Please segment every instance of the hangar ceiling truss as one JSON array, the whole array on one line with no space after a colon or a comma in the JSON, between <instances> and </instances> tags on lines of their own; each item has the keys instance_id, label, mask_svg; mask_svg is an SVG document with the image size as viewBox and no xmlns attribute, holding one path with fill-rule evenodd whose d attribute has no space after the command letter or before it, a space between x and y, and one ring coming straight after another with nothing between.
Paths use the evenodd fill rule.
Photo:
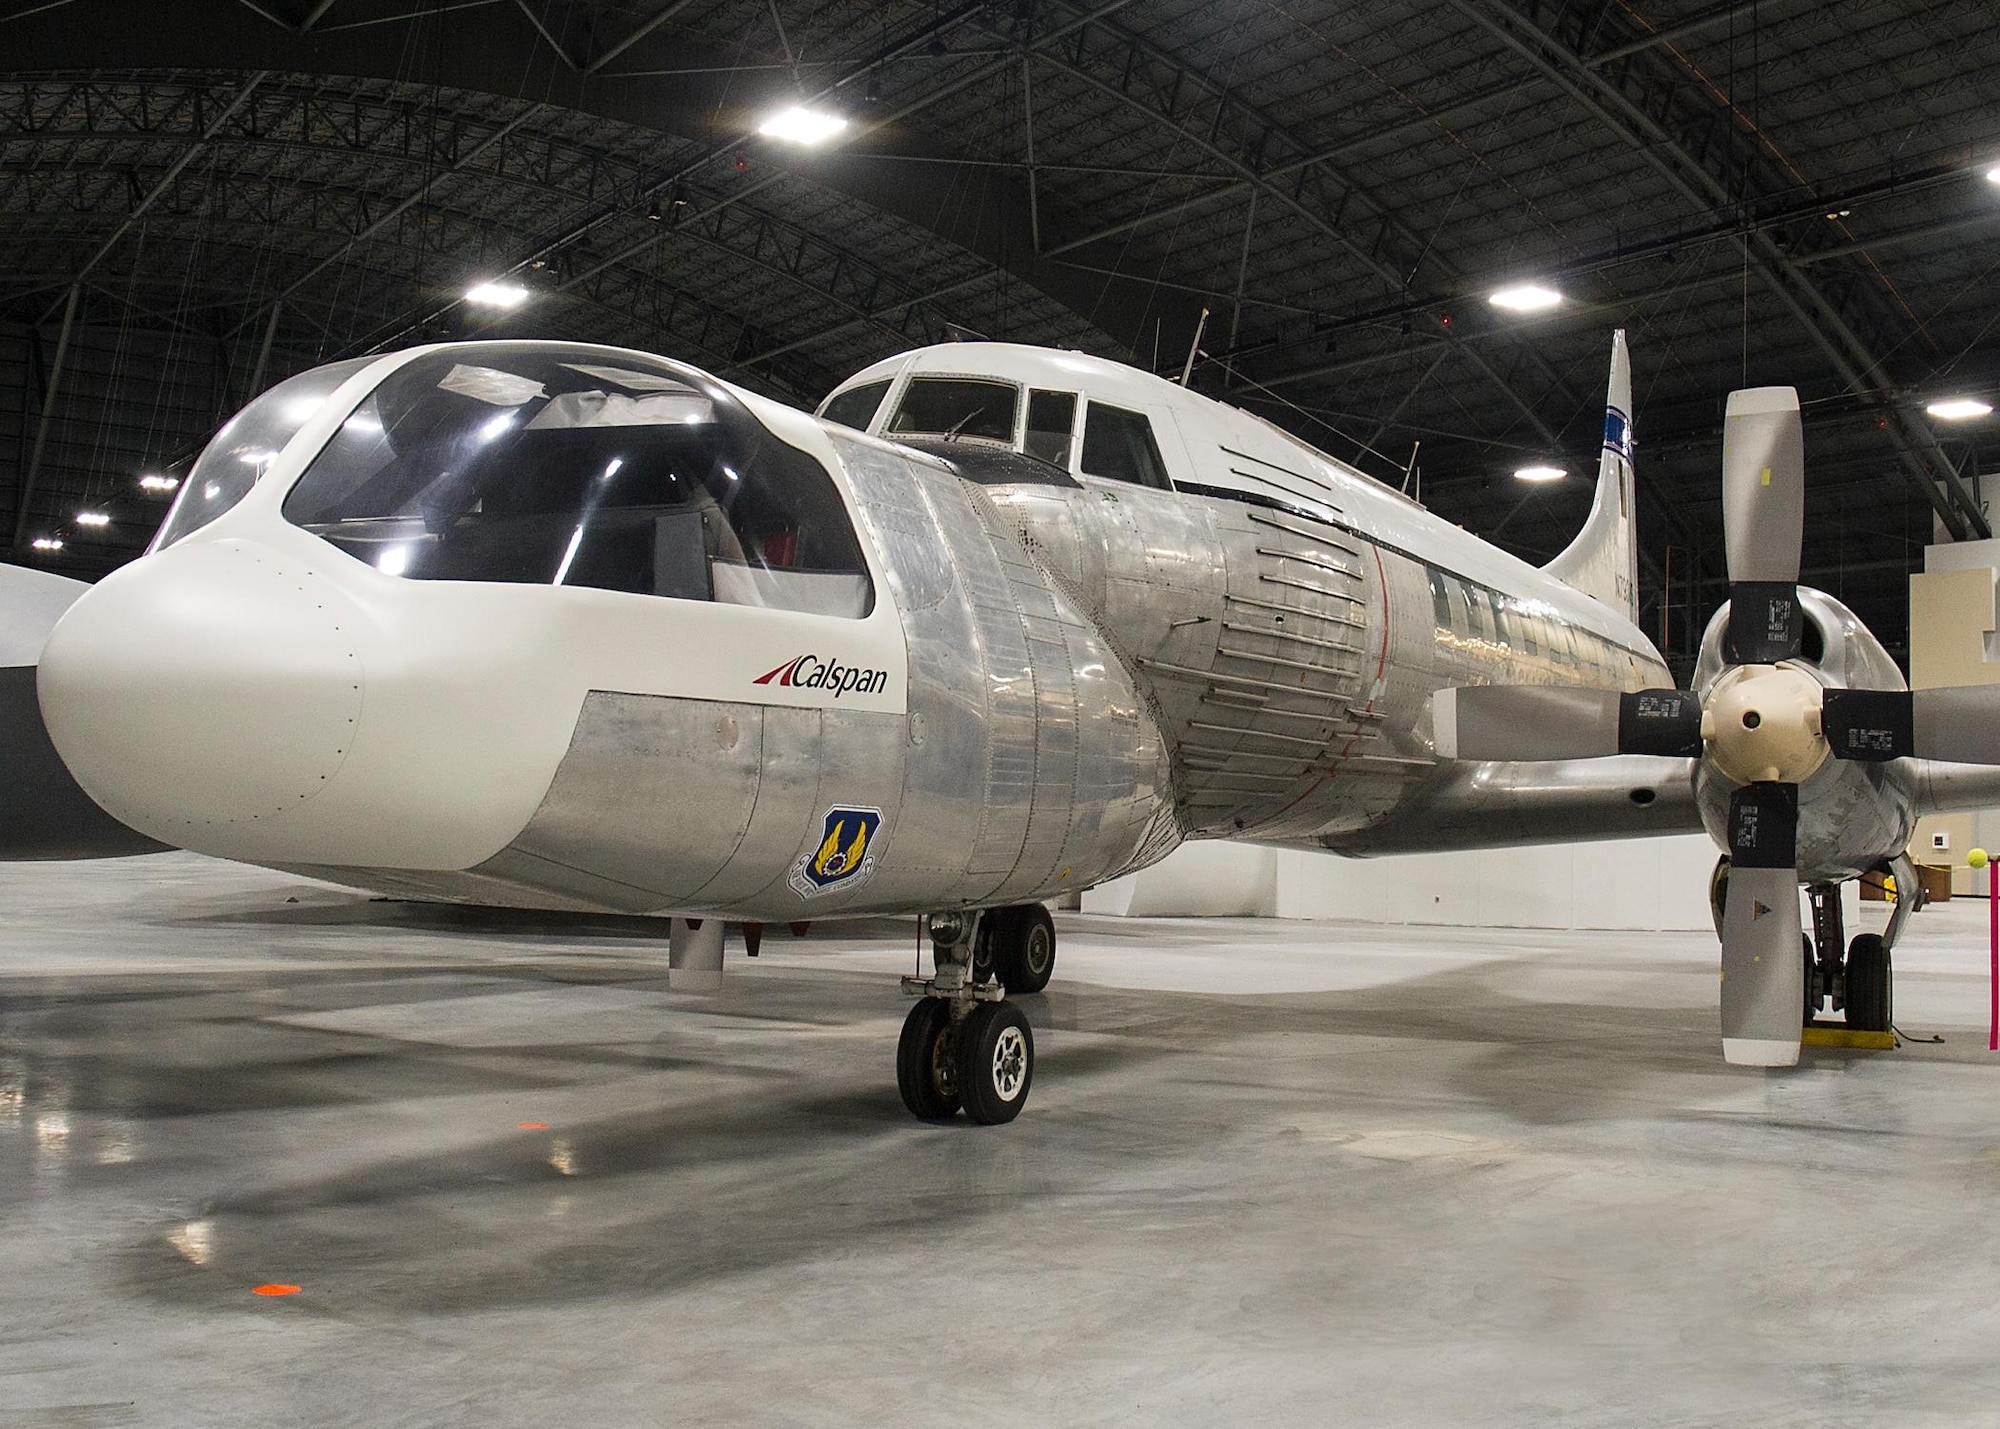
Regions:
<instances>
[{"instance_id":1,"label":"hangar ceiling truss","mask_svg":"<svg viewBox=\"0 0 2000 1429\"><path fill-rule=\"evenodd\" d=\"M67 0L0 15L0 508L25 533L57 522L111 471L187 450L242 393L314 360L443 336L534 331L676 351L735 379L808 403L865 361L962 331L1080 348L1178 372L1203 306L1212 310L1195 379L1393 480L1419 441L1425 500L1535 560L1554 554L1582 516L1584 483L1526 492L1507 473L1523 456L1591 463L1608 328L1634 334L1648 610L1674 619L1675 656L1720 577L1714 478L1722 392L1740 383L1794 382L1805 395L1812 466L1807 561L1894 641L1905 569L1932 534L1982 535L1977 428L1934 428L1922 403L1945 382L2000 397L2000 346L1987 307L2000 192L1980 177L2000 156L2000 37L1980 0L1401 0L1370 8L1304 0L594 0L189 0L166 28L145 0ZM762 110L801 96L841 109L853 123L832 152L806 153L754 137ZM1496 279L1533 274L1571 295L1555 317L1510 319L1483 301ZM76 531L57 568L105 570L142 544L137 513L98 536ZM520 317L481 315L459 301L467 279L510 271L540 293Z\"/></svg>"},{"instance_id":2,"label":"hangar ceiling truss","mask_svg":"<svg viewBox=\"0 0 2000 1429\"><path fill-rule=\"evenodd\" d=\"M1649 53L1633 52L1593 65L1581 55L1582 36L1594 23L1586 11L1555 12L1553 25L1569 24L1576 37L1567 41L1506 0L1449 0L1453 7L1473 19L1603 121L1673 185L1698 212L1745 214L1772 188L1773 153L1736 108L1693 100L1686 85L1653 65ZM1737 240L1745 257L1818 345L1850 389L1872 394L1896 445L1900 466L1955 538L1991 537L1991 526L1933 435L1892 399L1893 385L1876 353L1889 344L1864 337L1874 327L1870 287L1853 279L1822 289L1766 228L1746 225ZM1802 225L1806 253L1837 241L1833 224Z\"/></svg>"}]
</instances>

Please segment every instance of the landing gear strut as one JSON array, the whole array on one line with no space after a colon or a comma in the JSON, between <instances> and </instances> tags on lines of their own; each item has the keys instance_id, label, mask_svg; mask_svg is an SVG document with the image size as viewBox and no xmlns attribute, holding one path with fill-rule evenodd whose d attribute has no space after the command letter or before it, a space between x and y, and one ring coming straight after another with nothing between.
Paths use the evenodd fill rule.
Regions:
<instances>
[{"instance_id":1,"label":"landing gear strut","mask_svg":"<svg viewBox=\"0 0 2000 1429\"><path fill-rule=\"evenodd\" d=\"M1824 1003L1830 1003L1834 1010L1846 1007L1843 956L1846 941L1843 926L1843 915L1839 883L1816 883L1807 887L1813 935L1805 941L1805 992L1804 1023L1810 1024Z\"/></svg>"},{"instance_id":2,"label":"landing gear strut","mask_svg":"<svg viewBox=\"0 0 2000 1429\"><path fill-rule=\"evenodd\" d=\"M972 965L984 923L995 916L992 912L934 914L930 924L935 964L933 978L904 977L903 989L918 998L903 1027L897 1055L898 1087L906 1106L920 1119L946 1121L962 1107L971 1121L989 1125L1011 1121L1025 1105L1033 1075L1033 1036L1025 1015L1004 999L1008 984L976 981ZM1053 938L1050 934L1048 963L1053 963Z\"/></svg>"}]
</instances>

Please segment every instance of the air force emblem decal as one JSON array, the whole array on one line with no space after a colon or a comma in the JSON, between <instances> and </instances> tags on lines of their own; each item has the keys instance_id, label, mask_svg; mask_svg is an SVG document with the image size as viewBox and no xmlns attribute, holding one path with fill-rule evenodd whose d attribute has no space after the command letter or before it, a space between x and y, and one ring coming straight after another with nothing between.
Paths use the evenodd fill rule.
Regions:
<instances>
[{"instance_id":1,"label":"air force emblem decal","mask_svg":"<svg viewBox=\"0 0 2000 1429\"><path fill-rule=\"evenodd\" d=\"M862 882L875 868L874 841L883 817L878 809L835 806L825 814L817 844L794 864L788 883L801 898L811 898Z\"/></svg>"}]
</instances>

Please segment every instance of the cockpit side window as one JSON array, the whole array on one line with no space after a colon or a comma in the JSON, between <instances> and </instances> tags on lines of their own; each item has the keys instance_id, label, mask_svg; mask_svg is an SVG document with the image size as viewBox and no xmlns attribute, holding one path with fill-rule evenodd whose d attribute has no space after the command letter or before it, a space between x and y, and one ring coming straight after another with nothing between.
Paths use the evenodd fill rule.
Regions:
<instances>
[{"instance_id":1,"label":"cockpit side window","mask_svg":"<svg viewBox=\"0 0 2000 1429\"><path fill-rule=\"evenodd\" d=\"M422 356L391 373L352 413L284 499L286 518L385 574L420 579L566 585L857 617L872 608L872 589L851 521L829 473L815 458L775 438L728 390L692 368L617 350L507 345L457 347Z\"/></svg>"},{"instance_id":2,"label":"cockpit side window","mask_svg":"<svg viewBox=\"0 0 2000 1429\"><path fill-rule=\"evenodd\" d=\"M858 431L866 431L890 385L889 379L859 385L833 396L823 405L818 414L823 418Z\"/></svg>"},{"instance_id":3,"label":"cockpit side window","mask_svg":"<svg viewBox=\"0 0 2000 1429\"><path fill-rule=\"evenodd\" d=\"M295 375L264 392L223 426L201 454L152 544L152 550L163 549L220 517L247 495L282 449L342 383L378 358L365 357L330 364Z\"/></svg>"},{"instance_id":4,"label":"cockpit side window","mask_svg":"<svg viewBox=\"0 0 2000 1429\"><path fill-rule=\"evenodd\" d=\"M1108 406L1092 401L1087 410L1079 469L1087 475L1168 490L1172 489L1150 422L1144 413Z\"/></svg>"},{"instance_id":5,"label":"cockpit side window","mask_svg":"<svg viewBox=\"0 0 2000 1429\"><path fill-rule=\"evenodd\" d=\"M1015 385L988 380L918 376L910 381L886 430L891 434L933 434L956 438L975 438L1012 445L1020 393Z\"/></svg>"},{"instance_id":6,"label":"cockpit side window","mask_svg":"<svg viewBox=\"0 0 2000 1429\"><path fill-rule=\"evenodd\" d=\"M1027 454L1068 470L1077 396L1073 393L1039 390L1031 390L1028 407L1024 449Z\"/></svg>"}]
</instances>

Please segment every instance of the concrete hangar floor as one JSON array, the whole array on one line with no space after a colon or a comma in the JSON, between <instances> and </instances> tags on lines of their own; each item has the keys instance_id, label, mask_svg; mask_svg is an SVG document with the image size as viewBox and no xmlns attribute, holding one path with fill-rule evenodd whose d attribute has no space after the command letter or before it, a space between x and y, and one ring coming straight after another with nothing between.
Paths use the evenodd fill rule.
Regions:
<instances>
[{"instance_id":1,"label":"concrete hangar floor","mask_svg":"<svg viewBox=\"0 0 2000 1429\"><path fill-rule=\"evenodd\" d=\"M1029 1110L1011 1127L916 1124L899 1104L891 1067L914 928L887 923L774 936L711 997L667 990L663 941L637 921L505 916L391 903L185 854L114 863L0 868L0 1425L1360 1422L1370 1424L1993 1424L2000 1390L2000 1132L1984 1031L1984 906L1960 901L1919 915L1899 949L1899 1021L1945 1041L1881 1054L1813 1051L1788 1075L1725 1067L1715 1046L1715 952L1705 938L1061 917L1058 978L1032 1011L1042 1054Z\"/></svg>"}]
</instances>

